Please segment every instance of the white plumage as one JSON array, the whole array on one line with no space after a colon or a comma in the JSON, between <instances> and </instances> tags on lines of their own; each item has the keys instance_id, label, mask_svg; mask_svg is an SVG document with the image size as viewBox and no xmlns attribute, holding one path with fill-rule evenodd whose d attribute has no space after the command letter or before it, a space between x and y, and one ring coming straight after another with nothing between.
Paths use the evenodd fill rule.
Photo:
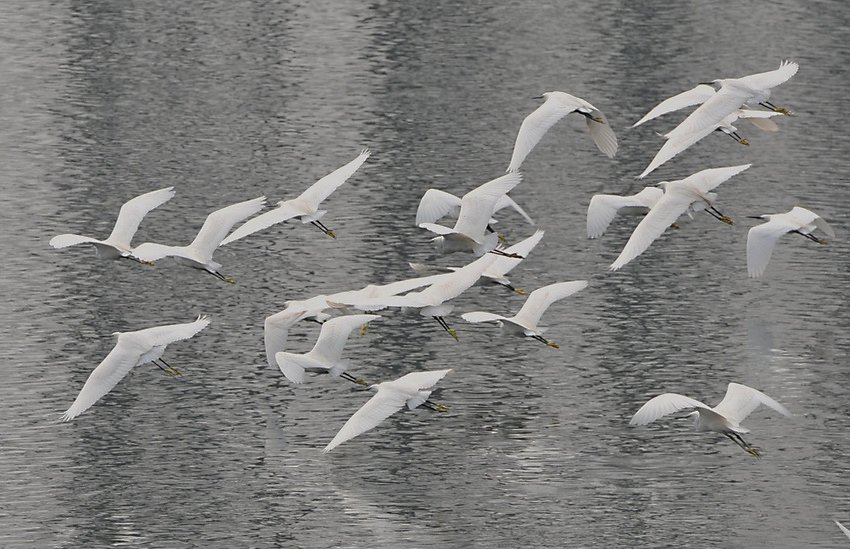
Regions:
<instances>
[{"instance_id":1,"label":"white plumage","mask_svg":"<svg viewBox=\"0 0 850 549\"><path fill-rule=\"evenodd\" d=\"M588 238L597 238L604 233L619 211L623 209L631 209L647 211L653 207L661 198L664 193L663 189L656 187L646 187L637 194L629 196L622 196L607 194L597 194L592 197L587 210L587 232Z\"/></svg>"},{"instance_id":2,"label":"white plumage","mask_svg":"<svg viewBox=\"0 0 850 549\"><path fill-rule=\"evenodd\" d=\"M817 214L805 208L795 207L788 212L777 214L767 214L755 217L761 219L766 219L767 223L751 228L748 233L747 242L747 269L750 277L758 277L763 274L768 264L774 248L779 237L789 232L794 232L822 244L826 244L825 240L815 237L812 232L819 230L830 237L836 236L833 229Z\"/></svg>"}]
</instances>

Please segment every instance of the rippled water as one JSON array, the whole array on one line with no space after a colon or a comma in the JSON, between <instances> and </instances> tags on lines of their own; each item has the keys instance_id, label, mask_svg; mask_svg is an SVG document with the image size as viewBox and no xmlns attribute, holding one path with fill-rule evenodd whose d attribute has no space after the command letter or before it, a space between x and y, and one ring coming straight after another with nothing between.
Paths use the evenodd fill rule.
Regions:
<instances>
[{"instance_id":1,"label":"rippled water","mask_svg":"<svg viewBox=\"0 0 850 549\"><path fill-rule=\"evenodd\" d=\"M2 188L2 402L0 545L50 547L137 546L542 546L839 547L845 542L832 520L850 521L850 417L848 411L848 148L843 110L850 63L850 15L843 1L750 3L743 9L726 3L576 2L576 6L474 2L67 2L36 0L1 3L0 184ZM521 119L538 105L531 97L555 88L585 97L606 113L622 144L614 162L595 151L580 120L566 119L547 136L524 164L524 182L512 193L548 234L512 277L523 288L587 277L589 289L553 307L544 318L561 350L499 338L498 330L451 319L462 340L457 345L432 322L393 313L347 347L358 375L382 381L419 369L454 368L434 396L451 407L449 415L408 410L325 456L318 452L368 395L328 378L295 388L264 363L261 321L288 300L410 277L406 263L433 255L428 238L412 225L418 199L429 186L461 193L504 172ZM700 169L753 161L753 168L719 188L719 208L740 222L729 228L704 215L663 238L619 273L607 273L635 222L621 219L599 241L583 239L585 209L593 192L634 192L642 186L634 179L659 147L654 135L676 123L670 118L636 130L625 129L655 103L700 81L773 69L782 57L797 60L802 70L774 96L797 112L773 135L742 127L753 144L746 149L723 137L709 137L648 179L680 178ZM125 262L98 262L90 249L51 250L46 241L62 232L107 235L120 204L139 193L174 184L178 196L145 219L135 241L188 242L213 209L265 193L273 201L289 198L366 147L375 154L327 203L335 242L305 225L283 225L222 249L216 257L239 283L233 286L165 262L152 269ZM764 459L752 459L720 436L693 432L682 420L633 429L627 419L647 398L664 391L678 391L715 404L731 380L759 387L795 412L790 421L760 409L747 422ZM151 367L135 370L94 407L69 425L58 421L91 370L113 346L112 332L190 320L199 313L212 314L213 324L196 338L170 346L166 358L185 372L176 380ZM762 280L747 279L744 252L748 215L785 211L797 203L820 212L839 234L827 248L786 236ZM523 299L492 288L474 288L458 299L456 310L515 311ZM309 350L319 329L299 324L289 336L293 351ZM533 232L518 216L507 215L502 228L514 241Z\"/></svg>"}]
</instances>

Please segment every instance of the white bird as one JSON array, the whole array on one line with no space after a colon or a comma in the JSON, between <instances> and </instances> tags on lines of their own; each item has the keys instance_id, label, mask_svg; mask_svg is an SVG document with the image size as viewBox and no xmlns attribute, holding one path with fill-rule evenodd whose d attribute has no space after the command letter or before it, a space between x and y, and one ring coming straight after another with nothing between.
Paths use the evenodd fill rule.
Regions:
<instances>
[{"instance_id":1,"label":"white bird","mask_svg":"<svg viewBox=\"0 0 850 549\"><path fill-rule=\"evenodd\" d=\"M439 250L445 253L460 251L470 251L479 256L489 252L499 255L506 255L497 250L498 236L495 232L487 233L488 225L493 213L496 202L503 196L521 182L521 175L517 173L510 173L485 183L465 194L461 200L462 203L457 221L452 229L433 223L420 223L418 226L438 235L432 239Z\"/></svg>"},{"instance_id":2,"label":"white bird","mask_svg":"<svg viewBox=\"0 0 850 549\"><path fill-rule=\"evenodd\" d=\"M117 339L116 345L97 367L92 371L79 394L71 406L63 413L62 420L68 421L80 415L111 390L132 368L151 362L170 374L179 375L178 371L167 364L161 357L170 343L192 337L207 326L211 322L207 316L199 316L195 322L160 326L129 332L115 332Z\"/></svg>"},{"instance_id":3,"label":"white bird","mask_svg":"<svg viewBox=\"0 0 850 549\"><path fill-rule=\"evenodd\" d=\"M531 292L526 301L517 314L511 317L506 317L496 314L481 311L469 312L460 316L469 323L495 322L504 330L513 335L535 339L551 347L559 348L559 345L542 337L545 329L538 326L538 322L545 311L555 302L574 294L587 287L588 281L583 280L579 281L563 282L545 286Z\"/></svg>"},{"instance_id":4,"label":"white bird","mask_svg":"<svg viewBox=\"0 0 850 549\"><path fill-rule=\"evenodd\" d=\"M839 528L847 537L849 540L850 538L850 529L849 529L842 525L839 521L835 520L835 523Z\"/></svg>"},{"instance_id":5,"label":"white bird","mask_svg":"<svg viewBox=\"0 0 850 549\"><path fill-rule=\"evenodd\" d=\"M526 157L552 126L569 113L576 112L584 116L592 139L601 152L611 158L615 156L618 146L616 137L602 112L585 100L560 91L545 92L535 99L545 99L544 103L524 119L522 123L516 139L508 172L517 171Z\"/></svg>"},{"instance_id":6,"label":"white bird","mask_svg":"<svg viewBox=\"0 0 850 549\"><path fill-rule=\"evenodd\" d=\"M784 61L777 70L745 76L741 78L715 79L712 84L719 85L718 91L704 102L673 130L666 135L667 140L662 148L644 172L638 177L643 178L664 162L717 129L729 115L746 104L754 105L758 104L783 114L790 114L787 109L777 107L768 101L772 88L790 79L799 70L796 63Z\"/></svg>"},{"instance_id":7,"label":"white bird","mask_svg":"<svg viewBox=\"0 0 850 549\"><path fill-rule=\"evenodd\" d=\"M225 207L215 211L208 215L202 227L192 243L187 246L172 246L153 243L142 243L133 250L133 254L138 260L150 262L166 257L173 257L180 263L196 269L203 270L228 283L236 283L233 279L218 272L222 265L213 260L213 254L219 246L222 240L236 223L259 211L263 205L266 197L260 197Z\"/></svg>"},{"instance_id":8,"label":"white bird","mask_svg":"<svg viewBox=\"0 0 850 549\"><path fill-rule=\"evenodd\" d=\"M587 232L588 238L597 238L603 234L619 211L649 211L661 198L664 193L663 189L656 187L646 187L638 193L630 196L622 196L607 194L597 194L592 197L587 210Z\"/></svg>"},{"instance_id":9,"label":"white bird","mask_svg":"<svg viewBox=\"0 0 850 549\"><path fill-rule=\"evenodd\" d=\"M368 384L360 378L356 378L345 371L349 365L348 361L342 359L342 352L346 342L352 330L358 327L362 327L381 316L368 314L338 316L329 320L323 324L318 338L312 350L306 353L300 354L285 352L278 352L275 356L281 372L293 383L300 384L304 382L305 372L318 373L327 373L335 377L339 377L363 385Z\"/></svg>"},{"instance_id":10,"label":"white bird","mask_svg":"<svg viewBox=\"0 0 850 549\"><path fill-rule=\"evenodd\" d=\"M526 295L525 291L512 285L506 275L518 265L529 254L542 238L546 231L538 229L533 235L513 245L501 250L510 256L504 257L496 257L483 272L476 284L487 284L494 283L505 287L521 295ZM460 267L442 267L409 262L410 267L415 271L423 274L428 272L443 273L456 272Z\"/></svg>"},{"instance_id":11,"label":"white bird","mask_svg":"<svg viewBox=\"0 0 850 549\"><path fill-rule=\"evenodd\" d=\"M448 410L444 405L436 404L429 400L432 387L452 369L439 370L409 373L395 380L369 386L377 392L372 398L352 415L328 445L323 449L323 453L327 453L339 445L375 427L391 415L406 406L412 410L421 405L425 406L435 411L444 412Z\"/></svg>"},{"instance_id":12,"label":"white bird","mask_svg":"<svg viewBox=\"0 0 850 549\"><path fill-rule=\"evenodd\" d=\"M290 328L301 320L306 318L308 314L305 310L295 308L293 309L287 308L264 319L264 343L268 364L272 367L277 367L277 362L275 356L278 352L285 350Z\"/></svg>"},{"instance_id":13,"label":"white bird","mask_svg":"<svg viewBox=\"0 0 850 549\"><path fill-rule=\"evenodd\" d=\"M328 211L319 209L320 204L352 176L369 157L371 153L367 150L363 150L355 159L322 178L307 189L296 198L279 202L276 208L249 220L222 241L220 245L225 245L266 228L297 217L304 223L311 223L330 237L335 238L335 233L324 225L320 220Z\"/></svg>"},{"instance_id":14,"label":"white bird","mask_svg":"<svg viewBox=\"0 0 850 549\"><path fill-rule=\"evenodd\" d=\"M484 256L459 269L455 272L437 275L437 280L424 290L401 295L367 298L357 296L341 299L336 303L340 306L352 307L363 311L370 312L384 309L390 307L397 307L407 310L418 312L422 316L434 318L445 331L457 341L457 332L447 324L444 317L453 310L453 306L447 302L458 296L476 283L482 274L496 258L493 256Z\"/></svg>"},{"instance_id":15,"label":"white bird","mask_svg":"<svg viewBox=\"0 0 850 549\"><path fill-rule=\"evenodd\" d=\"M131 243L140 223L147 213L168 201L175 195L174 187L167 187L138 196L123 204L120 210L112 232L106 240L99 240L84 236L72 234L64 234L53 237L48 244L55 248L63 248L77 244L88 243L94 245L98 257L105 259L116 259L123 258L136 259L131 254L132 250Z\"/></svg>"},{"instance_id":16,"label":"white bird","mask_svg":"<svg viewBox=\"0 0 850 549\"><path fill-rule=\"evenodd\" d=\"M702 170L682 180L658 183L666 190L663 195L636 227L619 256L610 267L610 270L618 270L642 253L683 214L695 211L704 210L720 221L732 225L732 220L717 210L713 205L716 198L716 193L709 192L733 176L749 168L750 164Z\"/></svg>"},{"instance_id":17,"label":"white bird","mask_svg":"<svg viewBox=\"0 0 850 549\"><path fill-rule=\"evenodd\" d=\"M783 235L790 232L798 234L820 244L824 244L828 242L812 234L815 230L819 230L832 238L836 235L833 230L820 216L805 208L795 207L788 212L777 214L768 214L757 216L748 216L752 218L767 220L768 222L749 229L747 241L747 264L749 277L759 277L764 273L778 239Z\"/></svg>"},{"instance_id":18,"label":"white bird","mask_svg":"<svg viewBox=\"0 0 850 549\"><path fill-rule=\"evenodd\" d=\"M634 415L629 424L646 425L666 415L685 409L692 408L696 409L688 416L694 416L696 421L696 430L701 431L711 431L722 433L750 454L756 457L760 455L759 450L746 443L740 435L751 431L740 425L759 405L763 404L786 416L792 415L787 409L769 396L757 390L738 383L729 383L725 396L718 405L712 408L695 399L675 393L667 393L654 397L644 404Z\"/></svg>"},{"instance_id":19,"label":"white bird","mask_svg":"<svg viewBox=\"0 0 850 549\"><path fill-rule=\"evenodd\" d=\"M421 223L434 223L446 215L458 216L462 205L462 199L448 192L432 188L427 190L421 199L417 208L416 223L417 228ZM509 196L505 193L496 202L494 208L494 214L503 209L510 207L522 216L529 224L534 225L533 219ZM491 219L487 222L491 225L495 223L496 219Z\"/></svg>"}]
</instances>

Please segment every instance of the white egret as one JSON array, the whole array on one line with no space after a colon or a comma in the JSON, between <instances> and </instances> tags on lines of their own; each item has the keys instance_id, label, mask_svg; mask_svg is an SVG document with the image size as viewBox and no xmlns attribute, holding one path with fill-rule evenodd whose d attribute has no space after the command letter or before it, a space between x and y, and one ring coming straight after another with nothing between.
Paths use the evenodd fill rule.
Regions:
<instances>
[{"instance_id":1,"label":"white egret","mask_svg":"<svg viewBox=\"0 0 850 549\"><path fill-rule=\"evenodd\" d=\"M507 255L497 250L498 236L495 232L487 233L488 225L496 203L499 199L521 182L521 175L517 173L510 173L485 183L465 194L461 200L462 203L457 221L452 229L433 223L420 223L418 226L438 235L432 239L439 250L445 253L460 251L470 251L479 256L489 252L499 255Z\"/></svg>"},{"instance_id":2,"label":"white egret","mask_svg":"<svg viewBox=\"0 0 850 549\"><path fill-rule=\"evenodd\" d=\"M339 445L375 427L392 414L402 409L406 405L411 411L422 404L435 411L444 412L448 410L444 405L437 404L429 400L432 387L452 369L409 373L395 380L369 386L378 392L351 416L328 445L323 449L323 453L327 453Z\"/></svg>"},{"instance_id":3,"label":"white egret","mask_svg":"<svg viewBox=\"0 0 850 549\"><path fill-rule=\"evenodd\" d=\"M622 210L628 212L632 210L647 211L655 205L664 193L663 189L656 187L646 187L638 193L630 196L622 196L607 194L597 194L592 197L587 210L587 232L588 238L597 238L604 233L618 212Z\"/></svg>"},{"instance_id":4,"label":"white egret","mask_svg":"<svg viewBox=\"0 0 850 549\"><path fill-rule=\"evenodd\" d=\"M72 234L64 234L53 237L48 244L55 248L63 248L74 245L86 243L94 245L98 257L105 259L116 259L123 258L136 259L131 254L132 250L131 243L140 223L147 213L168 201L175 195L174 187L168 187L140 195L123 204L120 210L112 232L106 240L99 240L89 237Z\"/></svg>"},{"instance_id":5,"label":"white egret","mask_svg":"<svg viewBox=\"0 0 850 549\"><path fill-rule=\"evenodd\" d=\"M575 111L584 116L592 139L601 152L610 158L615 156L618 146L616 137L602 112L585 100L560 91L545 92L534 99L545 99L544 103L524 119L522 123L516 139L510 163L507 172L517 171L524 160L551 127L566 115Z\"/></svg>"},{"instance_id":6,"label":"white egret","mask_svg":"<svg viewBox=\"0 0 850 549\"><path fill-rule=\"evenodd\" d=\"M432 188L427 190L420 200L417 210L416 223L417 228L421 223L434 223L446 215L458 216L462 205L462 199L448 192ZM510 207L522 216L529 224L534 225L534 221L509 195L505 194L496 201L493 212L498 212L503 209ZM491 219L487 222L491 225L495 223L496 219Z\"/></svg>"},{"instance_id":7,"label":"white egret","mask_svg":"<svg viewBox=\"0 0 850 549\"><path fill-rule=\"evenodd\" d=\"M712 408L695 399L675 393L667 393L654 397L644 404L634 415L629 424L646 425L666 415L685 409L694 408L695 410L689 415L695 418L697 431L711 431L722 433L750 454L756 457L760 456L759 450L746 443L740 435L751 431L740 425L759 405L763 404L786 416L792 415L787 409L769 396L753 388L737 383L730 383L723 399L718 405Z\"/></svg>"},{"instance_id":8,"label":"white egret","mask_svg":"<svg viewBox=\"0 0 850 549\"><path fill-rule=\"evenodd\" d=\"M610 270L618 270L642 253L683 214L695 211L704 210L717 219L728 224L733 224L732 220L717 210L713 205L717 194L709 192L733 176L749 168L750 164L736 166L702 170L682 180L658 183L665 189L663 195L636 227L619 256L610 267Z\"/></svg>"},{"instance_id":9,"label":"white egret","mask_svg":"<svg viewBox=\"0 0 850 549\"><path fill-rule=\"evenodd\" d=\"M306 317L308 313L304 310L294 309L287 308L275 314L266 317L264 321L264 343L268 364L272 367L277 367L277 362L275 356L278 352L285 350L288 337L289 329L295 324Z\"/></svg>"},{"instance_id":10,"label":"white egret","mask_svg":"<svg viewBox=\"0 0 850 549\"><path fill-rule=\"evenodd\" d=\"M494 283L505 287L521 295L526 295L525 291L512 285L506 275L518 265L529 254L542 238L545 231L537 230L533 235L509 247L502 249L509 256L505 257L497 257L484 271L476 284L487 284ZM412 269L420 273L432 272L443 273L456 272L460 267L441 267L426 265L419 263L408 263Z\"/></svg>"},{"instance_id":11,"label":"white egret","mask_svg":"<svg viewBox=\"0 0 850 549\"><path fill-rule=\"evenodd\" d=\"M496 322L502 329L510 334L534 339L554 348L559 348L559 345L542 337L545 330L537 325L543 313L555 302L565 298L587 287L587 280L576 281L556 283L539 288L531 292L526 301L517 314L511 317L506 317L496 314L481 311L469 312L461 315L463 319L470 323L491 322Z\"/></svg>"},{"instance_id":12,"label":"white egret","mask_svg":"<svg viewBox=\"0 0 850 549\"><path fill-rule=\"evenodd\" d=\"M784 60L776 70L751 75L740 78L717 79L712 82L719 87L718 91L706 100L672 131L666 135L667 141L648 167L638 178L644 177L664 162L717 129L724 119L745 104L759 104L782 114L790 114L787 109L777 107L769 102L771 89L788 80L798 71L798 64Z\"/></svg>"},{"instance_id":13,"label":"white egret","mask_svg":"<svg viewBox=\"0 0 850 549\"><path fill-rule=\"evenodd\" d=\"M346 298L340 298L337 304L341 306L351 307L368 312L380 310L390 307L396 307L417 312L423 316L434 318L443 329L457 341L457 332L447 324L444 317L453 310L453 306L447 302L456 297L475 284L482 274L496 258L492 256L484 256L453 272L439 275L433 275L439 278L423 291L413 292L400 296L369 297L353 296Z\"/></svg>"},{"instance_id":14,"label":"white egret","mask_svg":"<svg viewBox=\"0 0 850 549\"><path fill-rule=\"evenodd\" d=\"M341 316L328 320L323 324L318 338L312 350L306 353L300 354L285 352L279 352L275 355L278 366L287 379L293 383L300 384L304 382L305 372L318 373L327 373L335 377L339 377L363 385L368 384L360 378L356 378L346 371L349 365L348 361L342 359L342 351L351 331L355 328L364 326L371 321L380 318L380 315L362 314Z\"/></svg>"},{"instance_id":15,"label":"white egret","mask_svg":"<svg viewBox=\"0 0 850 549\"><path fill-rule=\"evenodd\" d=\"M167 364L161 357L165 351L167 345L176 341L191 338L211 322L207 316L199 316L195 322L160 326L129 332L115 332L117 339L116 345L97 367L92 371L79 394L71 406L63 413L62 420L68 421L80 415L111 390L132 368L151 362L170 374L179 375L178 371Z\"/></svg>"},{"instance_id":16,"label":"white egret","mask_svg":"<svg viewBox=\"0 0 850 549\"><path fill-rule=\"evenodd\" d=\"M834 522L839 528L847 537L849 540L850 538L850 529L846 528L843 524L836 520Z\"/></svg>"},{"instance_id":17,"label":"white egret","mask_svg":"<svg viewBox=\"0 0 850 549\"><path fill-rule=\"evenodd\" d=\"M192 243L187 246L172 246L153 243L142 243L133 250L133 254L138 260L150 262L166 257L174 257L177 262L196 269L203 270L228 283L235 283L234 279L222 275L219 271L222 265L213 260L213 254L219 246L222 240L236 223L259 211L265 202L265 197L261 197L228 206L215 211L208 215L202 227Z\"/></svg>"},{"instance_id":18,"label":"white egret","mask_svg":"<svg viewBox=\"0 0 850 549\"><path fill-rule=\"evenodd\" d=\"M297 217L304 223L311 223L330 237L335 238L335 233L324 225L320 220L328 211L319 209L320 204L352 176L369 157L371 153L367 150L363 150L355 159L319 180L294 199L279 202L276 208L249 220L222 241L220 245L225 245L266 228Z\"/></svg>"},{"instance_id":19,"label":"white egret","mask_svg":"<svg viewBox=\"0 0 850 549\"><path fill-rule=\"evenodd\" d=\"M826 240L819 238L812 233L818 230L832 238L835 234L832 228L820 216L805 208L795 207L787 213L769 214L748 217L766 220L769 222L754 227L749 230L747 240L747 264L749 277L758 277L762 275L766 268L779 237L790 232L798 234L820 244L827 244Z\"/></svg>"}]
</instances>

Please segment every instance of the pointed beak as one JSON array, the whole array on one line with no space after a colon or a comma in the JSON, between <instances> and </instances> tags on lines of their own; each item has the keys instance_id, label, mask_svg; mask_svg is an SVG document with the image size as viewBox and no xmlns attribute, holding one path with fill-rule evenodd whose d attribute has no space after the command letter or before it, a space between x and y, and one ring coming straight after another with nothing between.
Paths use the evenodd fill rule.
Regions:
<instances>
[{"instance_id":1,"label":"pointed beak","mask_svg":"<svg viewBox=\"0 0 850 549\"><path fill-rule=\"evenodd\" d=\"M532 99L542 99L546 98L542 95L540 95L532 97Z\"/></svg>"}]
</instances>

